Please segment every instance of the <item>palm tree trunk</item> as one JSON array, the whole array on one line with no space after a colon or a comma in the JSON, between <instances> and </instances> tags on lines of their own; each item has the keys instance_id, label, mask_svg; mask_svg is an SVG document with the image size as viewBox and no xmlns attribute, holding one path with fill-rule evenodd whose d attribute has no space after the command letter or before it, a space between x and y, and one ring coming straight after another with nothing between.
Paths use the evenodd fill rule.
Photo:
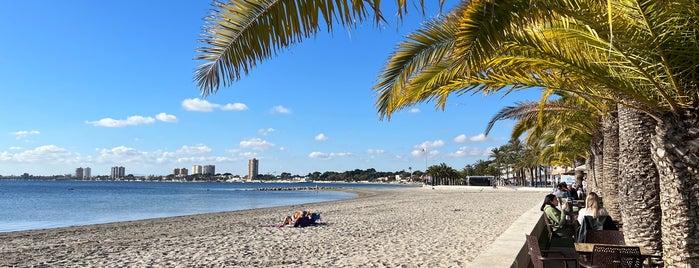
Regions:
<instances>
[{"instance_id":1,"label":"palm tree trunk","mask_svg":"<svg viewBox=\"0 0 699 268\"><path fill-rule=\"evenodd\" d=\"M621 183L620 184L620 203L624 229L625 239L628 244L644 246L654 254L662 253L661 217L659 175L651 156L651 139L656 121L647 115L631 108L619 104L619 146L620 150L619 161Z\"/></svg>"},{"instance_id":2,"label":"palm tree trunk","mask_svg":"<svg viewBox=\"0 0 699 268\"><path fill-rule=\"evenodd\" d=\"M602 190L603 203L610 216L615 219L621 221L622 219L619 207L619 192L618 188L619 180L619 165L618 161L619 153L618 116L616 112L606 116L603 123L604 143L604 152L603 177L605 178Z\"/></svg>"},{"instance_id":3,"label":"palm tree trunk","mask_svg":"<svg viewBox=\"0 0 699 268\"><path fill-rule=\"evenodd\" d=\"M603 183L603 165L604 155L603 151L604 145L604 139L602 131L597 131L592 134L591 140L590 155L588 159L589 164L588 168L587 181L588 192L601 192L602 187Z\"/></svg>"},{"instance_id":4,"label":"palm tree trunk","mask_svg":"<svg viewBox=\"0 0 699 268\"><path fill-rule=\"evenodd\" d=\"M661 123L656 126L656 133L652 140L652 157L657 166L660 177L660 185L662 217L663 254L666 267L699 267L699 226L697 218L699 212L699 109L687 109L680 115L666 115Z\"/></svg>"}]
</instances>

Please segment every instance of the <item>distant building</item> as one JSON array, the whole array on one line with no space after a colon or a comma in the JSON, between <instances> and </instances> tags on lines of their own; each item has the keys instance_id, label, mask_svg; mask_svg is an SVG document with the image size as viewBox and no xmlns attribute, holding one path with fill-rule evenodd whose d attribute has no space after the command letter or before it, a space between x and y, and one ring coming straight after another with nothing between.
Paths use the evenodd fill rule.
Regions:
<instances>
[{"instance_id":1,"label":"distant building","mask_svg":"<svg viewBox=\"0 0 699 268\"><path fill-rule=\"evenodd\" d=\"M111 172L110 177L112 179L124 178L125 176L125 167L121 166L116 166L111 168Z\"/></svg>"},{"instance_id":2,"label":"distant building","mask_svg":"<svg viewBox=\"0 0 699 268\"><path fill-rule=\"evenodd\" d=\"M193 175L202 174L203 174L202 170L202 166L200 165L194 165L192 168L193 171L192 172Z\"/></svg>"},{"instance_id":3,"label":"distant building","mask_svg":"<svg viewBox=\"0 0 699 268\"><path fill-rule=\"evenodd\" d=\"M76 168L75 173L75 178L80 179L82 179L84 175L83 176L84 170L82 167L78 167L80 168Z\"/></svg>"},{"instance_id":4,"label":"distant building","mask_svg":"<svg viewBox=\"0 0 699 268\"><path fill-rule=\"evenodd\" d=\"M255 158L251 159L250 159L248 163L248 180L253 180L258 176L259 168L259 161Z\"/></svg>"},{"instance_id":5,"label":"distant building","mask_svg":"<svg viewBox=\"0 0 699 268\"><path fill-rule=\"evenodd\" d=\"M203 168L203 174L206 175L215 175L215 165L205 165Z\"/></svg>"},{"instance_id":6,"label":"distant building","mask_svg":"<svg viewBox=\"0 0 699 268\"><path fill-rule=\"evenodd\" d=\"M91 179L91 168L89 167L87 167L83 169L83 177L81 178L86 179Z\"/></svg>"},{"instance_id":7,"label":"distant building","mask_svg":"<svg viewBox=\"0 0 699 268\"><path fill-rule=\"evenodd\" d=\"M188 176L188 169L184 168L176 168L173 170L173 174L178 177L183 177Z\"/></svg>"}]
</instances>

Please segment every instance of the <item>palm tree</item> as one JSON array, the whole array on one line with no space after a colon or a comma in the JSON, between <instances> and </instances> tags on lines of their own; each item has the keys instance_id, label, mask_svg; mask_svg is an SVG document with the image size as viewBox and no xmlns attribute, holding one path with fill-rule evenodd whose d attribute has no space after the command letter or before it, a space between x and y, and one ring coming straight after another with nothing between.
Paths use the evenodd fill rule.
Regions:
<instances>
[{"instance_id":1,"label":"palm tree","mask_svg":"<svg viewBox=\"0 0 699 268\"><path fill-rule=\"evenodd\" d=\"M496 168L498 172L497 173L496 179L500 181L504 181L502 178L502 164L504 161L505 153L503 152L505 151L500 148L493 148L491 151L490 158L492 158L494 162Z\"/></svg>"},{"instance_id":2,"label":"palm tree","mask_svg":"<svg viewBox=\"0 0 699 268\"><path fill-rule=\"evenodd\" d=\"M688 0L660 1L611 0L607 1L563 0L556 1L472 0L462 4L444 20L426 24L425 29L410 37L414 46L402 44L379 78L377 107L382 118L389 118L392 113L423 101L433 101L442 109L449 95L473 91L488 92L517 90L535 87L551 90L563 90L585 98L612 101L652 118L655 130L651 137L652 159L659 172L662 220L663 252L665 264L669 266L699 266L699 226L694 223L699 212L699 197L695 194L699 185L699 162L695 159L699 149L699 131L693 131L699 123L699 99L697 77L699 71L698 2ZM263 3L259 0L240 0L231 5L223 5L206 33L205 42L210 46L201 49L199 59L207 61L197 72L197 82L205 95L216 91L222 78L224 85L237 79L258 61L271 57L280 48L285 47L317 32L321 13L329 27L334 25L330 18L336 15L349 26L368 17L368 10L373 9L376 21L382 19L376 2L364 2L368 9L356 1L342 5L310 3L307 8L294 1ZM615 166L606 163L610 157L605 154L604 166Z\"/></svg>"},{"instance_id":3,"label":"palm tree","mask_svg":"<svg viewBox=\"0 0 699 268\"><path fill-rule=\"evenodd\" d=\"M563 90L586 98L608 100L642 113L655 120L656 130L651 139L654 163L659 168L662 214L662 236L664 241L685 241L686 243L664 243L663 248L666 264L670 266L684 264L699 265L699 259L691 257L699 254L699 227L693 224L699 209L699 198L690 192L699 184L698 163L686 154L699 152L699 144L682 144L681 140L699 140L699 132L689 130L699 116L699 97L696 80L699 66L699 49L696 26L698 19L697 6L695 1L607 1L609 5L596 1L578 1L573 5L566 1L538 1L533 5L518 1L494 4L490 1L471 1L467 10L460 15L456 42L449 38L434 41L453 45L453 52L426 64L408 60L412 57L420 58L429 51L410 52L406 48L412 45L401 45L387 65L377 87L380 95L377 105L381 113L389 119L391 113L425 100L435 100L437 106L442 108L449 94L473 91L489 92L537 87ZM605 150L604 161L606 191L613 192L618 172L617 150ZM614 115L607 117L608 135L604 141L604 148L612 148L616 135ZM444 28L450 28L455 22L444 22ZM418 34L436 36L428 32ZM427 50L431 46L420 44Z\"/></svg>"},{"instance_id":4,"label":"palm tree","mask_svg":"<svg viewBox=\"0 0 699 268\"><path fill-rule=\"evenodd\" d=\"M459 172L451 167L448 166L444 163L440 163L442 164L430 166L427 171L433 177L434 185L443 185L441 184L453 185L455 180L460 179Z\"/></svg>"},{"instance_id":5,"label":"palm tree","mask_svg":"<svg viewBox=\"0 0 699 268\"><path fill-rule=\"evenodd\" d=\"M596 106L578 100L570 95L560 92L558 100L549 100L544 103L530 102L519 102L514 106L506 106L492 117L486 128L485 132L486 136L497 121L509 119L518 120L513 129L511 138L516 139L525 134L524 142L527 155L523 160L526 167L531 169L537 167L542 163L573 163L579 159L587 159L588 155L591 135L598 130L596 119L602 111Z\"/></svg>"}]
</instances>

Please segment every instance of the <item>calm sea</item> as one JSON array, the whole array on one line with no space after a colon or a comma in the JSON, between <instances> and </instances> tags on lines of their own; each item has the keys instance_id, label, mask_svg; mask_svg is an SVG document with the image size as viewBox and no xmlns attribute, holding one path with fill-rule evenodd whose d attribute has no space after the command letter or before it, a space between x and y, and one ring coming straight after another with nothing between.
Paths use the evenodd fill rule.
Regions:
<instances>
[{"instance_id":1,"label":"calm sea","mask_svg":"<svg viewBox=\"0 0 699 268\"><path fill-rule=\"evenodd\" d=\"M356 195L337 191L257 191L258 188L293 187L309 187L313 186L347 188L372 187L401 187L397 185L367 184L262 183L205 183L151 182L111 182L89 181L46 181L0 180L0 232L41 229L125 221L247 209L291 205L351 198Z\"/></svg>"}]
</instances>

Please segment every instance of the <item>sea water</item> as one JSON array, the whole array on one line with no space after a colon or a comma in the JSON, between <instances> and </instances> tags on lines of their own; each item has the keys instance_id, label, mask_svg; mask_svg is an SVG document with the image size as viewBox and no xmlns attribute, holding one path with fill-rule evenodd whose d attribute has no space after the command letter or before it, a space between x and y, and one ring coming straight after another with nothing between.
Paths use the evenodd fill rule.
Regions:
<instances>
[{"instance_id":1,"label":"sea water","mask_svg":"<svg viewBox=\"0 0 699 268\"><path fill-rule=\"evenodd\" d=\"M194 182L128 182L106 181L40 181L18 180L0 180L0 232L53 228L103 223L228 211L301 204L352 198L354 194L337 191L262 191L258 188L323 187L330 188L363 187L392 187L381 185L353 184L272 183L216 183Z\"/></svg>"}]
</instances>

